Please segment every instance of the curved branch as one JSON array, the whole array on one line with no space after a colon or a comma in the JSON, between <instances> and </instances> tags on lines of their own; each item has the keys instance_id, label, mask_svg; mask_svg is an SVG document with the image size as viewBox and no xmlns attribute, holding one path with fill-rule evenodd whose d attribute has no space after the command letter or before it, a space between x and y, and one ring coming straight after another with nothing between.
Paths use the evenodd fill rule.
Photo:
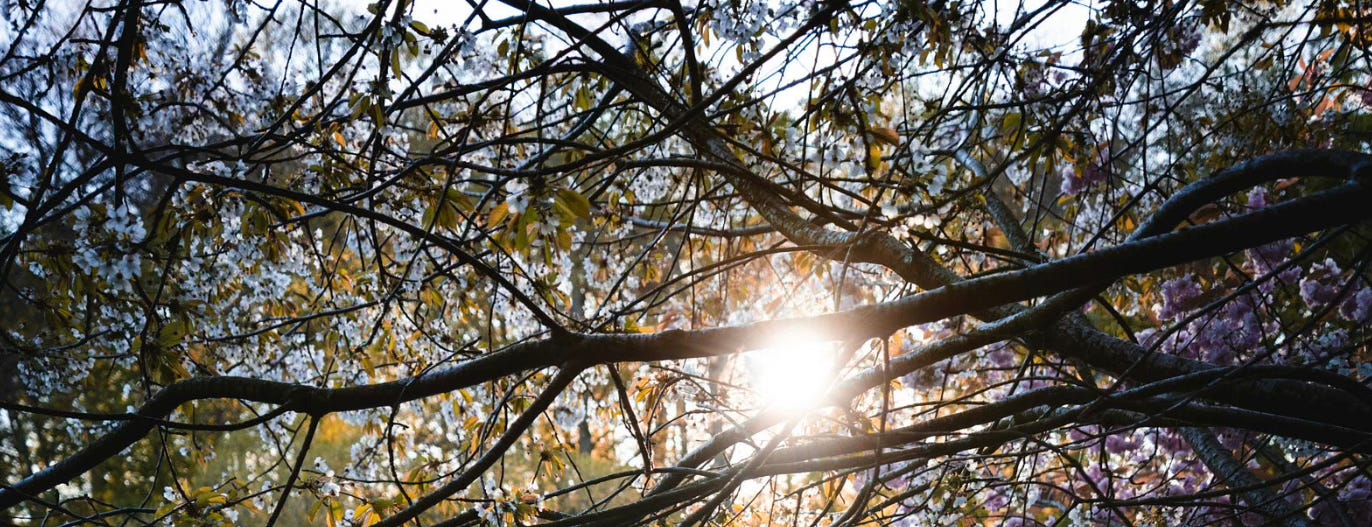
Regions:
<instances>
[{"instance_id":1,"label":"curved branch","mask_svg":"<svg viewBox=\"0 0 1372 527\"><path fill-rule=\"evenodd\" d=\"M1309 197L1301 198L1226 220L1007 273L968 280L889 302L829 314L694 331L669 331L646 335L630 334L570 335L520 344L451 367L404 380L365 386L325 389L242 377L218 377L191 379L172 384L152 398L136 414L153 419L126 421L76 454L0 492L0 508L6 508L80 475L145 436L163 418L183 403L204 399L229 398L289 406L293 410L316 414L388 406L440 394L515 373L564 363L568 359L594 364L628 361L654 361L704 357L758 348L779 331L803 327L828 335L835 340L856 341L888 335L899 329L1078 288L1084 283L1103 283L1125 276L1240 250L1316 230L1372 219L1372 209L1361 206L1372 197L1372 191L1356 182ZM1246 393L1233 403L1245 407L1270 407L1279 414L1310 416L1310 400L1342 401L1337 411L1320 412L1317 417L1335 424L1362 429L1372 420L1363 419L1372 409L1349 396L1314 391L1304 399L1256 398ZM1156 354L1151 356L1160 362L1181 359ZM1076 345L1091 344L1087 336L1079 335ZM1283 390L1306 390L1306 386L1282 386Z\"/></svg>"}]
</instances>

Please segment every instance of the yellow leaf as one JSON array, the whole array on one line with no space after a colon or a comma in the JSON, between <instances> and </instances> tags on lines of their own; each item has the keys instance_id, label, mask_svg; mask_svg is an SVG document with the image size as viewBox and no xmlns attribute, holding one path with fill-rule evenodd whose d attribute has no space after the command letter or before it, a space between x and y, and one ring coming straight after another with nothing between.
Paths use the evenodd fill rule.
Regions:
<instances>
[{"instance_id":1,"label":"yellow leaf","mask_svg":"<svg viewBox=\"0 0 1372 527\"><path fill-rule=\"evenodd\" d=\"M507 203L501 203L493 208L488 218L487 222L488 226L495 226L503 223L509 214L509 208Z\"/></svg>"},{"instance_id":2,"label":"yellow leaf","mask_svg":"<svg viewBox=\"0 0 1372 527\"><path fill-rule=\"evenodd\" d=\"M882 159L882 152L880 146L874 144L869 146L868 156L866 159L868 172L874 174L880 172L884 166L884 162Z\"/></svg>"},{"instance_id":3,"label":"yellow leaf","mask_svg":"<svg viewBox=\"0 0 1372 527\"><path fill-rule=\"evenodd\" d=\"M285 200L286 204L294 210L298 216L304 216L307 212L303 204L298 201L292 200Z\"/></svg>"},{"instance_id":4,"label":"yellow leaf","mask_svg":"<svg viewBox=\"0 0 1372 527\"><path fill-rule=\"evenodd\" d=\"M365 518L371 512L373 508L371 504L364 504L354 509L354 521L360 521Z\"/></svg>"},{"instance_id":5,"label":"yellow leaf","mask_svg":"<svg viewBox=\"0 0 1372 527\"><path fill-rule=\"evenodd\" d=\"M214 491L211 487L203 486L196 489L191 495L192 499L198 504L202 505L207 504L214 493Z\"/></svg>"}]
</instances>

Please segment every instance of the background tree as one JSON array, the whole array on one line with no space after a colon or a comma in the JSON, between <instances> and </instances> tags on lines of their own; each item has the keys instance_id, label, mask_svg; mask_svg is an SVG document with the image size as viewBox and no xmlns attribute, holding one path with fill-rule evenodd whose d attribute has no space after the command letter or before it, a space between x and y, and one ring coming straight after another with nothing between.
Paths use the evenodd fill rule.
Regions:
<instances>
[{"instance_id":1,"label":"background tree","mask_svg":"<svg viewBox=\"0 0 1372 527\"><path fill-rule=\"evenodd\" d=\"M18 525L650 525L1360 525L1372 523L1369 234L1372 194L1369 15L1358 2L895 2L637 1L547 5L520 0L428 6L405 0L372 3L4 1L0 45L0 274L4 281L0 400L0 511Z\"/></svg>"}]
</instances>

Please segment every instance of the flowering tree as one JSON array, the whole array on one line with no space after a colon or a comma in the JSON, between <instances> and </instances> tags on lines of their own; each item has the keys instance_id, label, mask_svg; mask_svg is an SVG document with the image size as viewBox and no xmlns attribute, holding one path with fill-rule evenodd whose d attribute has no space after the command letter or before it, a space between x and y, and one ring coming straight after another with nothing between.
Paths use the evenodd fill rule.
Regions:
<instances>
[{"instance_id":1,"label":"flowering tree","mask_svg":"<svg viewBox=\"0 0 1372 527\"><path fill-rule=\"evenodd\" d=\"M512 0L431 6L398 0L370 4L8 0L0 33L0 313L0 514L19 525L1067 525L1372 524L1372 358L1369 354L1372 155L1364 154L1372 127L1371 17L1358 2L1079 2L607 1L573 5Z\"/></svg>"}]
</instances>

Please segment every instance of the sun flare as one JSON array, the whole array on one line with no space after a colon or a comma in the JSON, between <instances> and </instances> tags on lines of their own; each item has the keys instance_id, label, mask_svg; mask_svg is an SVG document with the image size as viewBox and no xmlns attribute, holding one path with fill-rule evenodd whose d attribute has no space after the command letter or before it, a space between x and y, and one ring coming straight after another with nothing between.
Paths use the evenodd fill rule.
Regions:
<instances>
[{"instance_id":1,"label":"sun flare","mask_svg":"<svg viewBox=\"0 0 1372 527\"><path fill-rule=\"evenodd\" d=\"M819 406L832 380L835 368L834 343L804 331L775 336L769 346L749 353L747 359L752 388L758 401L762 406L792 414L803 413Z\"/></svg>"}]
</instances>

